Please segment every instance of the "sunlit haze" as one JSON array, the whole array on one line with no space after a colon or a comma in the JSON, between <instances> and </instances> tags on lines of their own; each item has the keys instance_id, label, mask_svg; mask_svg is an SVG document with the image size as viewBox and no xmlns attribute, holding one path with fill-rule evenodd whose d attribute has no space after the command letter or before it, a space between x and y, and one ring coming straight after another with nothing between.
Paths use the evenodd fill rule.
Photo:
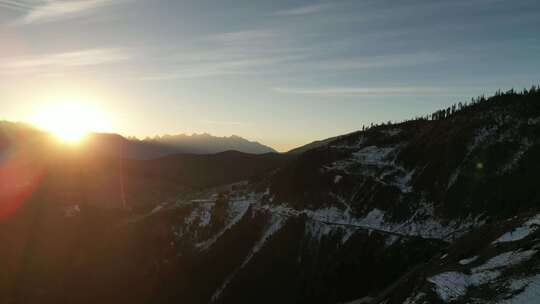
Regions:
<instances>
[{"instance_id":1,"label":"sunlit haze","mask_svg":"<svg viewBox=\"0 0 540 304\"><path fill-rule=\"evenodd\" d=\"M1 119L17 121L25 120L49 104L75 96L82 97L108 114L115 123L113 131L126 136L142 137L166 134L205 132L218 136L237 135L266 144L282 151L313 141L360 129L372 122L396 121L433 112L438 109L483 94L491 94L500 89L529 87L540 78L540 2L531 0L384 1L352 0L329 1L285 0L274 1L140 0L60 1L16 0L0 2L0 93Z\"/></svg>"}]
</instances>

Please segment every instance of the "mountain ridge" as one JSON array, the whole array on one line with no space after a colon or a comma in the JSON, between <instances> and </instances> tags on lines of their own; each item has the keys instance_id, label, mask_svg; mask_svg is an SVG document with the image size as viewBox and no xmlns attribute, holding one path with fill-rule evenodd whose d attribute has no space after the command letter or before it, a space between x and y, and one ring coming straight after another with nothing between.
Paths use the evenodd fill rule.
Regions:
<instances>
[{"instance_id":1,"label":"mountain ridge","mask_svg":"<svg viewBox=\"0 0 540 304\"><path fill-rule=\"evenodd\" d=\"M57 303L63 299L73 303L267 303L308 303L312 304L365 303L371 304L534 303L540 300L536 286L540 286L540 192L538 185L540 166L540 91L536 89L523 92L509 91L422 117L394 124L383 124L341 136L298 154L273 154L257 155L227 152L215 155L173 155L150 160L127 160L121 164L116 157L95 169L97 162L90 162L82 176L76 159L69 179L67 189L81 192L79 196L57 197L49 202L29 201L13 218L1 223L0 240L10 251L0 251L0 300ZM111 170L136 179L127 183L129 191L147 189L147 197L132 191L128 199L140 199L142 208L105 210L87 202L95 188L103 183L88 178L111 174ZM27 239L36 242L21 268L10 268L15 259L9 254L26 249ZM66 170L66 158L58 157L58 170ZM10 283L15 279L23 284L14 289ZM115 175L111 183L117 190L118 180ZM243 173L236 167L243 163Z\"/></svg>"}]
</instances>

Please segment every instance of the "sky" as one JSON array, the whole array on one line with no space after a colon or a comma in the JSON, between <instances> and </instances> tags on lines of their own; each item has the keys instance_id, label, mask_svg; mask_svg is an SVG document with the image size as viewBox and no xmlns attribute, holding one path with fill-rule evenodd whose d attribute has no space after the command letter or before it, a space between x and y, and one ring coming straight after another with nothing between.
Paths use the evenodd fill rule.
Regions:
<instances>
[{"instance_id":1,"label":"sky","mask_svg":"<svg viewBox=\"0 0 540 304\"><path fill-rule=\"evenodd\" d=\"M523 88L540 83L540 0L456 0L450 1L398 0L345 0L323 1L288 0L258 1L246 0L0 0L0 119L25 122L40 109L59 102L85 103L105 114L115 132L128 136L146 137L160 134L199 133L206 132L219 136L237 135L269 145L281 152L312 141L357 130L372 122L397 121L432 112L439 108L483 94L491 94L498 89Z\"/></svg>"}]
</instances>

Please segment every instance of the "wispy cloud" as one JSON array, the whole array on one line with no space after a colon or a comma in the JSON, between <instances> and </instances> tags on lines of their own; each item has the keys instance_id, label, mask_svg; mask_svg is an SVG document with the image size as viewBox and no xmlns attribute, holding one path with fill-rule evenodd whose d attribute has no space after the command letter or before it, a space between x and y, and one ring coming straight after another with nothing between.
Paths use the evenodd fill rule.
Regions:
<instances>
[{"instance_id":1,"label":"wispy cloud","mask_svg":"<svg viewBox=\"0 0 540 304\"><path fill-rule=\"evenodd\" d=\"M171 80L178 79L201 78L214 76L237 75L249 73L249 70L254 67L271 64L275 60L271 59L266 60L248 59L242 60L223 57L220 61L201 61L185 62L182 64L177 64L173 71L156 73L156 74L145 76L140 79L145 80Z\"/></svg>"},{"instance_id":2,"label":"wispy cloud","mask_svg":"<svg viewBox=\"0 0 540 304\"><path fill-rule=\"evenodd\" d=\"M399 67L410 66L439 62L447 60L447 55L437 52L430 52L424 51L422 52L399 54L370 56L341 60L330 60L314 62L313 67L317 69L328 70L336 70L340 71L349 70L374 69Z\"/></svg>"},{"instance_id":3,"label":"wispy cloud","mask_svg":"<svg viewBox=\"0 0 540 304\"><path fill-rule=\"evenodd\" d=\"M248 30L222 33L208 36L205 40L213 42L221 43L229 45L230 44L243 44L251 42L269 41L279 36L281 34L276 31L267 29L260 29L256 30Z\"/></svg>"},{"instance_id":4,"label":"wispy cloud","mask_svg":"<svg viewBox=\"0 0 540 304\"><path fill-rule=\"evenodd\" d=\"M344 58L332 56L352 46L348 44L338 44L332 49L302 43L303 33L297 34L277 29L266 28L213 34L185 44L190 46L173 50L164 58L158 54L148 58L161 58L162 68L138 78L144 80L168 80L222 76L256 74L303 75L318 72L358 72L371 69L398 68L446 61L450 55L444 52L425 50L380 55L376 54Z\"/></svg>"},{"instance_id":5,"label":"wispy cloud","mask_svg":"<svg viewBox=\"0 0 540 304\"><path fill-rule=\"evenodd\" d=\"M207 60L205 55L201 58L172 63L173 67L168 72L161 71L157 73L144 76L139 79L144 80L166 80L198 78L233 75L242 75L259 73L265 68L274 67L285 62L294 60L294 56L284 56L280 57L274 56L263 57L253 54L249 57L243 58L227 53L221 54L208 54ZM193 57L188 54L186 57Z\"/></svg>"},{"instance_id":6,"label":"wispy cloud","mask_svg":"<svg viewBox=\"0 0 540 304\"><path fill-rule=\"evenodd\" d=\"M18 11L27 11L32 9L32 5L22 1L18 1L14 0L13 1L9 0L0 0L0 7L11 10Z\"/></svg>"},{"instance_id":7,"label":"wispy cloud","mask_svg":"<svg viewBox=\"0 0 540 304\"><path fill-rule=\"evenodd\" d=\"M268 30L246 30L248 31L231 32L212 35L191 43L189 48L179 49L172 52L174 54L163 59L167 64L167 69L142 77L143 80L166 80L231 75L238 75L260 73L279 66L287 62L293 61L303 56L299 50L287 47L284 36L274 31Z\"/></svg>"},{"instance_id":8,"label":"wispy cloud","mask_svg":"<svg viewBox=\"0 0 540 304\"><path fill-rule=\"evenodd\" d=\"M274 15L279 16L297 16L314 14L319 13L332 7L331 6L330 4L312 4L314 5L310 5L299 7L293 8L291 9L278 11L274 13Z\"/></svg>"},{"instance_id":9,"label":"wispy cloud","mask_svg":"<svg viewBox=\"0 0 540 304\"><path fill-rule=\"evenodd\" d=\"M13 70L43 70L49 72L56 69L93 66L116 63L128 60L132 57L127 51L119 48L99 48L95 49L80 50L72 52L58 53L39 55L8 58L0 61L0 67Z\"/></svg>"},{"instance_id":10,"label":"wispy cloud","mask_svg":"<svg viewBox=\"0 0 540 304\"><path fill-rule=\"evenodd\" d=\"M23 15L13 23L16 25L22 25L55 21L61 19L68 18L72 18L105 6L126 2L128 0L0 0L0 7L19 11L23 13Z\"/></svg>"},{"instance_id":11,"label":"wispy cloud","mask_svg":"<svg viewBox=\"0 0 540 304\"><path fill-rule=\"evenodd\" d=\"M395 86L397 87L334 87L312 88L274 88L276 92L287 94L304 95L323 97L344 97L367 96L397 96L412 95L416 96L421 95L443 95L450 94L450 90L446 89L434 87Z\"/></svg>"}]
</instances>

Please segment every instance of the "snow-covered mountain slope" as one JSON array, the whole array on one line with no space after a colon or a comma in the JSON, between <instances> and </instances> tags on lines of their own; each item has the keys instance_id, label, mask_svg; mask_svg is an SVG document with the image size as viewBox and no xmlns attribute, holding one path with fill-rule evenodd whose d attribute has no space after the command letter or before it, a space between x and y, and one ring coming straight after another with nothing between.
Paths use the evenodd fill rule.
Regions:
<instances>
[{"instance_id":1,"label":"snow-covered mountain slope","mask_svg":"<svg viewBox=\"0 0 540 304\"><path fill-rule=\"evenodd\" d=\"M417 120L395 125L377 127L343 137L324 146L304 153L298 160L280 172L273 178L271 189L277 201L283 201L300 208L311 207L348 205L356 216L363 216L376 208L385 211L388 219L400 222L426 206L433 209L435 215L447 219L462 220L467 217L492 216L509 213L536 207L538 202L534 196L537 192L533 176L537 176L540 135L538 101L530 96L525 102L520 95L514 99L498 97L459 112L443 120Z\"/></svg>"},{"instance_id":2,"label":"snow-covered mountain slope","mask_svg":"<svg viewBox=\"0 0 540 304\"><path fill-rule=\"evenodd\" d=\"M255 301L261 292L269 295L261 302L280 301L291 302L304 301L327 302L342 301L353 298L358 292L369 293L382 288L391 282L392 278L407 269L410 263L418 263L432 255L448 243L443 239L447 232L440 223L412 219L400 227L384 222L384 214L375 211L364 217L354 217L349 211L336 208L308 209L298 210L285 205L273 203L269 191L253 192L251 185L236 185L231 190L218 193L206 193L198 199L178 202L161 208L152 215L178 219L171 227L170 245L175 256L163 260L177 259L178 263L190 265L203 280L195 285L205 287L197 292L200 302L222 303ZM353 281L356 275L365 271L375 271L382 267L389 269L373 277L357 278L357 282L364 282L361 288ZM177 298L191 298L190 293L183 293ZM173 275L172 282L176 282Z\"/></svg>"},{"instance_id":3,"label":"snow-covered mountain slope","mask_svg":"<svg viewBox=\"0 0 540 304\"><path fill-rule=\"evenodd\" d=\"M535 261L536 244L525 246L521 243L530 239L536 219L527 219L521 227L504 229L507 220L512 223L539 211L540 193L536 183L540 166L540 104L537 92L523 95L510 93L465 108L443 119L433 120L422 119L393 125L385 125L340 137L306 152L267 179L208 196L189 203L183 202L176 204L185 210L172 227L175 252L192 265L212 265L212 282L205 281L199 300L224 303L249 301L303 303L339 303L361 298L380 304L383 299L398 299L394 303L422 303L424 295L431 301L469 301L469 290L478 290L485 285L506 278L506 271L514 271L529 261ZM472 236L479 233L494 223L505 223L485 248L493 252L470 256L460 256L457 267L434 271L424 278L418 279L432 265L435 257L452 260L451 250ZM395 292L404 290L403 284L417 280L427 287L402 299ZM536 267L515 277L521 284L516 294L534 282Z\"/></svg>"}]
</instances>

